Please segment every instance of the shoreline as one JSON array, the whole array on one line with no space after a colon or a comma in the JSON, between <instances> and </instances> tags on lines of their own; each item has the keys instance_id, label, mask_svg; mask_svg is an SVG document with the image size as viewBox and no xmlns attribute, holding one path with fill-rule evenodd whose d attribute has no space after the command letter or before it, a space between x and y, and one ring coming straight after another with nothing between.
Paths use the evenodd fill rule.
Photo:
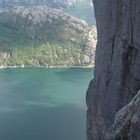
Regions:
<instances>
[{"instance_id":1,"label":"shoreline","mask_svg":"<svg viewBox=\"0 0 140 140\"><path fill-rule=\"evenodd\" d=\"M81 66L46 66L48 67L42 66L27 66L21 65L23 66L0 66L0 70L3 69L9 69L22 68L47 68L45 69L50 68L50 69L53 68L84 68L82 69L90 68L94 68L95 65Z\"/></svg>"}]
</instances>

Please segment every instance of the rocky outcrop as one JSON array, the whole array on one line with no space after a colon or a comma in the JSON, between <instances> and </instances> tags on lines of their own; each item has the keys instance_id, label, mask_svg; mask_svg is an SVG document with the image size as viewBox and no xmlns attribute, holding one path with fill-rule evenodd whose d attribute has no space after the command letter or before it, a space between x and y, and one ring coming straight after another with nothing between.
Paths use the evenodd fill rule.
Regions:
<instances>
[{"instance_id":1,"label":"rocky outcrop","mask_svg":"<svg viewBox=\"0 0 140 140\"><path fill-rule=\"evenodd\" d=\"M113 1L109 0L93 0L95 8L96 22L97 22L98 40L96 54L94 78L91 82L88 89L87 94L87 103L88 107L87 118L87 134L88 140L136 140L140 139L140 134L139 121L140 121L139 114L140 104L136 101L139 100L139 94L134 98L140 88L140 27L139 29L140 21L140 12L139 14L140 1L136 0L117 0ZM115 130L115 133L111 130ZM134 104L137 103L136 107ZM130 101L131 103L127 105ZM116 112L118 114L115 116Z\"/></svg>"},{"instance_id":2,"label":"rocky outcrop","mask_svg":"<svg viewBox=\"0 0 140 140\"><path fill-rule=\"evenodd\" d=\"M114 124L112 126L112 133L113 135L108 137L108 139L123 140L127 139L130 140L139 140L140 138L140 132L139 134L140 130L140 90L134 97L130 103L125 106L120 110L116 113L115 118Z\"/></svg>"},{"instance_id":3,"label":"rocky outcrop","mask_svg":"<svg viewBox=\"0 0 140 140\"><path fill-rule=\"evenodd\" d=\"M93 11L94 13L92 2L92 0L0 0L0 12L1 12L5 11L10 10L18 6L47 6L51 8L54 8L63 10L80 19L82 19L89 23L91 25L95 24L95 17L91 18Z\"/></svg>"}]
</instances>

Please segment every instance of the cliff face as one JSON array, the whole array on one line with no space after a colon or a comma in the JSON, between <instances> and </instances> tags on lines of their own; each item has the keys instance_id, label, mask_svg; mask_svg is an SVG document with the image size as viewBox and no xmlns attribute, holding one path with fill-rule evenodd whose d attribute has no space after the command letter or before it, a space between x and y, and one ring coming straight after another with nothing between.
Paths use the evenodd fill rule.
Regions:
<instances>
[{"instance_id":1,"label":"cliff face","mask_svg":"<svg viewBox=\"0 0 140 140\"><path fill-rule=\"evenodd\" d=\"M140 114L139 110L140 106L139 102L140 102L138 90L140 89L140 27L139 29L140 21L140 0L93 0L94 4L97 25L98 37L98 42L96 52L96 58L95 63L96 65L94 74L94 78L91 82L88 89L87 94L87 103L88 107L87 118L87 134L88 140L140 140ZM132 100L133 96L135 98Z\"/></svg>"}]
</instances>

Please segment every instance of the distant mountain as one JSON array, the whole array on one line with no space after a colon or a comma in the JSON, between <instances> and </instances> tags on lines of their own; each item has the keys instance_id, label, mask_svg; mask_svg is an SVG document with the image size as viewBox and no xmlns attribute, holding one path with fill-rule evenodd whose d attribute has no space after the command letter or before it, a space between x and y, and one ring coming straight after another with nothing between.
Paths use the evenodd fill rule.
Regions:
<instances>
[{"instance_id":1,"label":"distant mountain","mask_svg":"<svg viewBox=\"0 0 140 140\"><path fill-rule=\"evenodd\" d=\"M75 18L61 10L56 9L52 9L46 6L37 6L25 7L21 6L23 7L18 7L11 10L0 13L0 67L21 66L42 66L46 67L55 66L86 66L93 65L94 61L95 49L97 37L96 36L96 31L95 27L91 27L85 22L76 18Z\"/></svg>"},{"instance_id":2,"label":"distant mountain","mask_svg":"<svg viewBox=\"0 0 140 140\"><path fill-rule=\"evenodd\" d=\"M52 8L63 9L65 11L78 18L86 21L90 24L95 24L94 12L92 4L92 0L0 0L0 11L9 10L17 6L47 6Z\"/></svg>"},{"instance_id":3,"label":"distant mountain","mask_svg":"<svg viewBox=\"0 0 140 140\"><path fill-rule=\"evenodd\" d=\"M66 8L64 10L74 16L80 19L84 20L90 24L90 25L94 25L96 24L95 19L94 12L94 8L92 2L92 0L79 0L76 5L70 6L69 6Z\"/></svg>"},{"instance_id":4,"label":"distant mountain","mask_svg":"<svg viewBox=\"0 0 140 140\"><path fill-rule=\"evenodd\" d=\"M65 8L67 6L72 6L77 4L80 2L77 0L0 0L0 7L3 8L8 8L16 6L49 6L55 8Z\"/></svg>"}]
</instances>

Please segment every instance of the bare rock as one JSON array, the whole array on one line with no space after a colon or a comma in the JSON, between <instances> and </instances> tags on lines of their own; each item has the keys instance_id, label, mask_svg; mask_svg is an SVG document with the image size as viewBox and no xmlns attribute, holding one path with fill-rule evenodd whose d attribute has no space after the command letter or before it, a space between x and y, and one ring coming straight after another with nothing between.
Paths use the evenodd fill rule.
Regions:
<instances>
[{"instance_id":1,"label":"bare rock","mask_svg":"<svg viewBox=\"0 0 140 140\"><path fill-rule=\"evenodd\" d=\"M116 113L115 119L112 129L114 131L113 138L117 140L118 139L122 139L135 140L139 140L140 136L140 106L140 91L139 91L136 96L132 99L132 101L121 109Z\"/></svg>"},{"instance_id":2,"label":"bare rock","mask_svg":"<svg viewBox=\"0 0 140 140\"><path fill-rule=\"evenodd\" d=\"M140 88L140 27L139 29L140 21L140 1L138 0L93 0L95 8L95 14L96 16L98 40L96 52L94 79L90 84L87 93L87 103L88 107L87 116L87 136L88 140L130 140L128 139L135 140L140 139L139 134L140 133L138 125L139 123L136 126L136 123L140 121L138 115L132 113L132 119L131 120L130 131L126 132L129 137L110 138L114 134L111 131L112 125L115 119L115 114L120 110L119 117L123 116L128 115L128 117L131 113L126 111L129 109L123 108L121 111L120 109L125 106L130 102L137 93ZM123 120L120 125L123 126Z\"/></svg>"}]
</instances>

